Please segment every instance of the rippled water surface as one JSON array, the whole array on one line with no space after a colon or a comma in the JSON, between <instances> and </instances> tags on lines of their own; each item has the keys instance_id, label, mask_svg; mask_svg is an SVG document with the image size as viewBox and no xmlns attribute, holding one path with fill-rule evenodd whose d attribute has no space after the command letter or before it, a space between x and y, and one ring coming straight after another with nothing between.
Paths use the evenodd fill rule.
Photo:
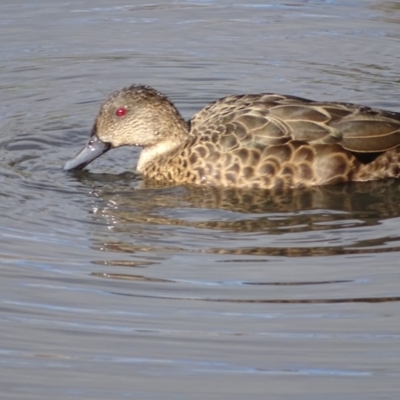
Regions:
<instances>
[{"instance_id":1,"label":"rippled water surface","mask_svg":"<svg viewBox=\"0 0 400 400\"><path fill-rule=\"evenodd\" d=\"M0 267L0 379L2 399L363 399L397 399L400 388L399 256L400 252L400 181L391 181L271 193L227 191L178 187L144 188L134 169L139 150L124 148L108 153L84 171L67 175L61 167L84 143L101 102L111 91L133 83L149 84L168 94L187 119L210 100L232 93L279 92L317 99L355 102L399 111L400 8L397 2L331 0L248 2L202 0L152 1L17 1L0 3L0 52Z\"/></svg>"}]
</instances>

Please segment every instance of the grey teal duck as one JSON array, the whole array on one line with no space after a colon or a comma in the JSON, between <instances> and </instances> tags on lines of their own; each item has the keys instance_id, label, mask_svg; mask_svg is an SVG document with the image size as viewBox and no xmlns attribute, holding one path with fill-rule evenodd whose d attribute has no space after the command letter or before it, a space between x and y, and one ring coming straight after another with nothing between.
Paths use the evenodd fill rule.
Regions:
<instances>
[{"instance_id":1,"label":"grey teal duck","mask_svg":"<svg viewBox=\"0 0 400 400\"><path fill-rule=\"evenodd\" d=\"M149 86L133 85L111 94L101 107L94 124L89 140L81 152L65 164L64 170L79 170L110 149L127 145L142 147L136 169L145 179L166 183L207 185L242 188L257 188L304 187L318 185L328 185L351 181L365 181L396 177L400 176L400 113L375 109L350 103L318 102L298 97L276 94L257 94L235 95L222 98L208 105L186 122L171 101L165 96Z\"/></svg>"}]
</instances>

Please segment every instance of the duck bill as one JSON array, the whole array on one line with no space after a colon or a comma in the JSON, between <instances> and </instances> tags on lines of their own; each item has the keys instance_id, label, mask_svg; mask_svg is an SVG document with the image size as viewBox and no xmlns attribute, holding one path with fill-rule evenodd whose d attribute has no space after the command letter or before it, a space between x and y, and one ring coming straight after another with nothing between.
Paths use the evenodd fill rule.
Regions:
<instances>
[{"instance_id":1,"label":"duck bill","mask_svg":"<svg viewBox=\"0 0 400 400\"><path fill-rule=\"evenodd\" d=\"M83 169L87 165L100 156L106 152L111 148L111 144L101 141L96 135L92 135L89 139L84 148L72 159L67 162L64 166L64 171L79 170Z\"/></svg>"}]
</instances>

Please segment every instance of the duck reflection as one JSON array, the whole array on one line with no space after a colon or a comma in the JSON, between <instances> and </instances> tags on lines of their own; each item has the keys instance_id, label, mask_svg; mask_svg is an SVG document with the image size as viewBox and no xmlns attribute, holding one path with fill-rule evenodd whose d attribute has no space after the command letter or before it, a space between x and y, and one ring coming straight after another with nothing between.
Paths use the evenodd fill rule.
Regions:
<instances>
[{"instance_id":1,"label":"duck reflection","mask_svg":"<svg viewBox=\"0 0 400 400\"><path fill-rule=\"evenodd\" d=\"M114 233L107 235L94 245L107 251L130 253L143 252L157 254L161 252L198 253L283 256L296 257L344 254L358 254L399 251L399 238L377 232L372 227L369 235L358 236L353 234L353 240L341 239L341 232L362 228L379 226L383 220L397 217L400 213L400 185L398 181L392 180L298 189L259 191L261 190L225 189L210 187L192 187L178 186L164 187L150 186L125 174L119 175L103 175L80 172L76 174L82 182L92 187L90 193L94 197L93 218L107 221L108 229Z\"/></svg>"}]
</instances>

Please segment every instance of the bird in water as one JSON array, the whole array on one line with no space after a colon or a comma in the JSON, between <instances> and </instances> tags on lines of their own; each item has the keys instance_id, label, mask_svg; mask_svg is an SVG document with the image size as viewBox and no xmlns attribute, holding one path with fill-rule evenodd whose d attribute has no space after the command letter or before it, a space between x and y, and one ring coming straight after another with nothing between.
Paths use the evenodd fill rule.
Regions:
<instances>
[{"instance_id":1,"label":"bird in water","mask_svg":"<svg viewBox=\"0 0 400 400\"><path fill-rule=\"evenodd\" d=\"M64 170L79 170L109 150L122 146L142 146L136 169L144 179L164 183L206 185L239 188L294 188L335 184L353 181L357 182L400 177L400 113L376 109L348 103L330 102L319 102L293 96L266 93L258 94L233 95L216 100L202 109L186 122L173 103L164 95L151 87L142 85L133 85L112 93L102 105L95 121L90 137L85 146L76 156L65 164Z\"/></svg>"}]
</instances>

